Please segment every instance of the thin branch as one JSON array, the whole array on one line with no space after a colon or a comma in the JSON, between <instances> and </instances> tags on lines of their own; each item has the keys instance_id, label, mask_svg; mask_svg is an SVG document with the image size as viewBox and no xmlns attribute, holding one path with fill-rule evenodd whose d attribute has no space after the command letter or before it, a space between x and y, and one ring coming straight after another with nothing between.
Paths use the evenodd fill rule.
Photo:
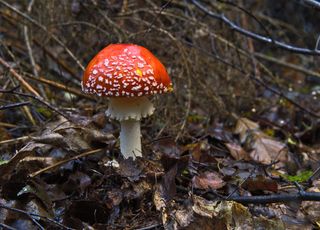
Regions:
<instances>
[{"instance_id":1,"label":"thin branch","mask_svg":"<svg viewBox=\"0 0 320 230\"><path fill-rule=\"evenodd\" d=\"M222 14L218 14L211 11L199 2L200 1L194 0L190 0L197 8L211 17L219 20L230 27L231 29L236 31L244 35L252 38L259 41L274 45L277 47L293 52L301 54L309 55L320 56L320 50L313 50L294 46L275 40L269 37L264 36L253 32L242 28L237 25L229 19L224 15Z\"/></svg>"},{"instance_id":2,"label":"thin branch","mask_svg":"<svg viewBox=\"0 0 320 230\"><path fill-rule=\"evenodd\" d=\"M0 106L0 110L3 110L10 109L23 106L30 105L30 101L25 101L27 102L22 102L14 103L2 106Z\"/></svg>"},{"instance_id":3,"label":"thin branch","mask_svg":"<svg viewBox=\"0 0 320 230\"><path fill-rule=\"evenodd\" d=\"M315 8L320 9L320 2L315 0L304 0L305 3L310 6Z\"/></svg>"},{"instance_id":4,"label":"thin branch","mask_svg":"<svg viewBox=\"0 0 320 230\"><path fill-rule=\"evenodd\" d=\"M98 149L97 149L85 152L81 154L75 156L68 159L63 160L58 162L54 164L39 170L29 175L30 177L34 177L42 173L53 169L64 164L77 159L91 155L95 154L103 150L102 148Z\"/></svg>"},{"instance_id":5,"label":"thin branch","mask_svg":"<svg viewBox=\"0 0 320 230\"><path fill-rule=\"evenodd\" d=\"M169 6L172 1L173 0L171 0L167 1L163 6L162 5L159 11L153 19L152 22L151 22L149 27L142 36L143 37L145 37L147 33L149 33L152 29L155 23L155 22L159 17L162 12Z\"/></svg>"},{"instance_id":6,"label":"thin branch","mask_svg":"<svg viewBox=\"0 0 320 230\"><path fill-rule=\"evenodd\" d=\"M64 82L64 84L62 83L56 82L43 77L39 77L37 78L27 73L26 72L25 77L26 77L36 81L38 81L42 83L46 84L55 88L58 90L62 90L78 96L81 97L91 100L95 100L93 96L86 94L82 93L81 91L77 89L72 87L68 87Z\"/></svg>"},{"instance_id":7,"label":"thin branch","mask_svg":"<svg viewBox=\"0 0 320 230\"><path fill-rule=\"evenodd\" d=\"M283 61L278 58L276 58L266 55L262 53L254 53L253 55L258 58L261 59L274 63L278 65L284 66L284 67L292 69L296 71L298 71L304 74L320 78L320 73L315 71L310 70L298 65L293 64Z\"/></svg>"},{"instance_id":8,"label":"thin branch","mask_svg":"<svg viewBox=\"0 0 320 230\"><path fill-rule=\"evenodd\" d=\"M13 69L10 65L10 64L0 57L0 64L9 69L9 71L12 75L13 76L20 82L23 87L34 95L38 97L40 97L40 95L28 82L24 80L24 78Z\"/></svg>"},{"instance_id":9,"label":"thin branch","mask_svg":"<svg viewBox=\"0 0 320 230\"><path fill-rule=\"evenodd\" d=\"M49 103L43 100L43 98L34 95L18 92L16 92L17 86L16 88L9 90L0 89L0 93L7 93L21 96L33 99L39 102L60 115L67 119L69 121L71 121L70 117L65 114L59 110Z\"/></svg>"},{"instance_id":10,"label":"thin branch","mask_svg":"<svg viewBox=\"0 0 320 230\"><path fill-rule=\"evenodd\" d=\"M0 227L1 227L6 230L17 230L17 229L5 224L1 223L0 222Z\"/></svg>"},{"instance_id":11,"label":"thin branch","mask_svg":"<svg viewBox=\"0 0 320 230\"><path fill-rule=\"evenodd\" d=\"M72 59L76 62L79 67L83 70L85 69L83 65L81 63L68 47L55 35L49 32L46 27L37 21L26 14L22 12L13 6L3 0L0 0L0 4L4 5L5 6L16 13L22 17L26 19L44 31L54 40L61 46L62 46Z\"/></svg>"},{"instance_id":12,"label":"thin branch","mask_svg":"<svg viewBox=\"0 0 320 230\"><path fill-rule=\"evenodd\" d=\"M241 67L237 66L234 64L230 63L222 58L198 47L197 47L193 44L185 41L185 43L200 50L204 53L210 56L220 62L231 67L246 76L250 77L250 79L254 80L256 83L265 88L269 91L283 98L296 107L314 117L319 118L320 118L320 114L318 114L312 110L309 109L304 107L295 101L286 96L283 92L276 89L270 86L262 80L257 78L253 74L245 72Z\"/></svg>"},{"instance_id":13,"label":"thin branch","mask_svg":"<svg viewBox=\"0 0 320 230\"><path fill-rule=\"evenodd\" d=\"M320 193L318 192L308 192L300 191L299 193L291 194L278 194L270 195L250 196L233 196L228 198L227 200L234 201L245 204L258 204L277 203L281 202L298 201L320 201Z\"/></svg>"},{"instance_id":14,"label":"thin branch","mask_svg":"<svg viewBox=\"0 0 320 230\"><path fill-rule=\"evenodd\" d=\"M1 204L0 203L0 208L6 209L12 211L25 215L35 223L37 223L39 224L35 224L42 230L42 229L44 230L44 228L36 221L34 217L40 218L52 223L58 226L62 229L71 230L75 230L72 228L70 228L52 219L45 216L40 215L33 213L28 212L20 209L14 208Z\"/></svg>"}]
</instances>

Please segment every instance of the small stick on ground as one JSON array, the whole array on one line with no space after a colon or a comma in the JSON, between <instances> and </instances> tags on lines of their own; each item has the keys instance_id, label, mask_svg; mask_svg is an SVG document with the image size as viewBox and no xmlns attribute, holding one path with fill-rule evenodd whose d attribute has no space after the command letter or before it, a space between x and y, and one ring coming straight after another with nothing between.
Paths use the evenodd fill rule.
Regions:
<instances>
[{"instance_id":1,"label":"small stick on ground","mask_svg":"<svg viewBox=\"0 0 320 230\"><path fill-rule=\"evenodd\" d=\"M70 158L65 160L60 161L54 164L37 171L28 175L31 177L34 177L42 173L53 169L64 164L77 159L91 155L95 154L103 150L102 148L98 149L97 149L89 151L83 153Z\"/></svg>"}]
</instances>

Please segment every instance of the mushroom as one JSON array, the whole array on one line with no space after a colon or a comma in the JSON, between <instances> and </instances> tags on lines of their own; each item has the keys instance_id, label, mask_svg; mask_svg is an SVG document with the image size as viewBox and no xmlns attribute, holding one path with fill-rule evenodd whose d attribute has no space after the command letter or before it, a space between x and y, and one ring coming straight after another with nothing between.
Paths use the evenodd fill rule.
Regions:
<instances>
[{"instance_id":1,"label":"mushroom","mask_svg":"<svg viewBox=\"0 0 320 230\"><path fill-rule=\"evenodd\" d=\"M144 47L132 44L111 44L99 52L89 63L84 73L82 81L82 90L86 93L96 94L99 96L105 96L110 97L109 106L105 114L109 117L120 121L121 128L120 135L120 149L122 154L125 159L131 157L134 159L142 156L141 145L140 119L152 115L155 108L147 96L169 92L173 90L170 78L163 64L148 50Z\"/></svg>"}]
</instances>

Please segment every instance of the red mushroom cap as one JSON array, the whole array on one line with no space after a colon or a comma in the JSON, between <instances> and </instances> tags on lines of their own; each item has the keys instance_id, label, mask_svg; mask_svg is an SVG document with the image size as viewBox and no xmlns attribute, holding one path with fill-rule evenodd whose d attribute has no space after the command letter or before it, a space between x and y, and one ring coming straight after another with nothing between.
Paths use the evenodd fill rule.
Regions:
<instances>
[{"instance_id":1,"label":"red mushroom cap","mask_svg":"<svg viewBox=\"0 0 320 230\"><path fill-rule=\"evenodd\" d=\"M94 93L100 96L104 95L111 97L134 97L148 95L159 94L172 91L172 84L170 79L164 66L150 51L143 47L132 44L111 44L102 50L91 60L86 69L82 81L82 87L84 92L89 93Z\"/></svg>"}]
</instances>

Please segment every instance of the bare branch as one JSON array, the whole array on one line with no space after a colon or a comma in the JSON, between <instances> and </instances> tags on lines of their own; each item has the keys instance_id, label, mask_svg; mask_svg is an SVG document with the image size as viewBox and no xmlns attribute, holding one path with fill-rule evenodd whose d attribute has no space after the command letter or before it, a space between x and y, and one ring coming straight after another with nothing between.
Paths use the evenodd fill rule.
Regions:
<instances>
[{"instance_id":1,"label":"bare branch","mask_svg":"<svg viewBox=\"0 0 320 230\"><path fill-rule=\"evenodd\" d=\"M315 8L320 9L320 2L313 0L304 0L305 3L310 6Z\"/></svg>"},{"instance_id":2,"label":"bare branch","mask_svg":"<svg viewBox=\"0 0 320 230\"><path fill-rule=\"evenodd\" d=\"M18 92L14 91L17 89L15 87L14 89L8 90L0 89L0 93L8 93L25 97L33 99L39 102L60 115L67 119L69 121L71 121L71 118L62 112L60 111L52 105L41 98L41 97L29 94Z\"/></svg>"},{"instance_id":3,"label":"bare branch","mask_svg":"<svg viewBox=\"0 0 320 230\"><path fill-rule=\"evenodd\" d=\"M40 229L44 229L38 222L35 218L35 217L43 219L54 224L58 226L62 229L71 230L73 230L73 228L70 228L64 225L63 225L56 221L50 218L40 215L33 213L27 212L23 210L15 208L10 207L2 204L0 204L0 208L6 209L12 211L25 215L36 224L39 228Z\"/></svg>"},{"instance_id":4,"label":"bare branch","mask_svg":"<svg viewBox=\"0 0 320 230\"><path fill-rule=\"evenodd\" d=\"M55 35L49 32L46 27L41 24L37 21L26 14L22 12L13 6L3 0L0 0L0 3L16 13L29 21L44 31L50 36L51 36L53 40L54 40L61 46L62 46L72 59L77 63L79 67L83 70L85 69L84 67L81 63L68 47Z\"/></svg>"},{"instance_id":5,"label":"bare branch","mask_svg":"<svg viewBox=\"0 0 320 230\"><path fill-rule=\"evenodd\" d=\"M309 55L320 56L320 50L314 49L316 50L313 50L305 48L297 47L287 44L259 34L253 32L242 28L237 25L225 16L222 14L218 14L211 11L206 7L200 3L196 0L191 0L192 3L199 9L211 17L212 17L221 21L230 27L231 29L236 31L244 35L252 38L256 40L275 45L277 47L293 52L301 54Z\"/></svg>"},{"instance_id":6,"label":"bare branch","mask_svg":"<svg viewBox=\"0 0 320 230\"><path fill-rule=\"evenodd\" d=\"M24 106L28 105L31 103L28 101L24 102L23 102L8 104L9 105L0 106L0 110L12 109L13 108Z\"/></svg>"},{"instance_id":7,"label":"bare branch","mask_svg":"<svg viewBox=\"0 0 320 230\"><path fill-rule=\"evenodd\" d=\"M251 203L252 204L259 204L276 203L280 202L297 201L320 201L320 193L318 192L308 192L300 191L299 193L291 194L278 194L270 195L250 196L233 196L227 199L230 200L235 201L240 203L247 204Z\"/></svg>"}]
</instances>

